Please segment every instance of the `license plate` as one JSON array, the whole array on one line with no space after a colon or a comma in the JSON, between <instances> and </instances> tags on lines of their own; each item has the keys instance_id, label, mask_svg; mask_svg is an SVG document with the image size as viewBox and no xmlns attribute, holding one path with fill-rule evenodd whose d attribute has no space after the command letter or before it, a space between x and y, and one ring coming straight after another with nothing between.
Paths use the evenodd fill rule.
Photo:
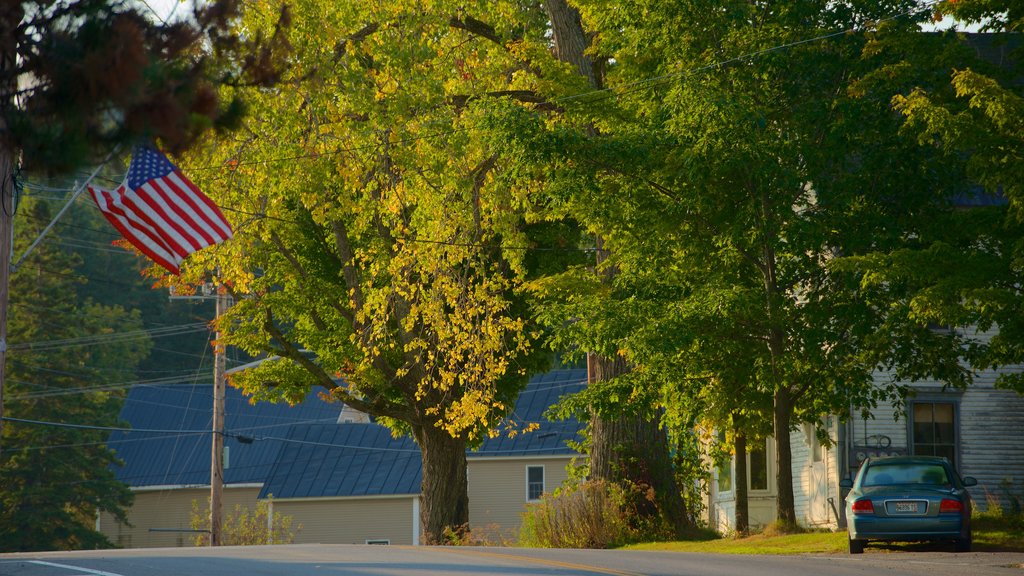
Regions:
<instances>
[{"instance_id":1,"label":"license plate","mask_svg":"<svg viewBox=\"0 0 1024 576\"><path fill-rule=\"evenodd\" d=\"M911 513L918 513L918 502L895 502L895 508L896 512Z\"/></svg>"}]
</instances>

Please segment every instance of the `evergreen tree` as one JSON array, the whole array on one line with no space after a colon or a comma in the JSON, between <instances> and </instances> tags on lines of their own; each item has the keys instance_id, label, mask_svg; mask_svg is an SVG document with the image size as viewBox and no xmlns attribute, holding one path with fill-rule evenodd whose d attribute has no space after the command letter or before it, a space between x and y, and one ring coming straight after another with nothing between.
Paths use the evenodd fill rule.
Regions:
<instances>
[{"instance_id":1,"label":"evergreen tree","mask_svg":"<svg viewBox=\"0 0 1024 576\"><path fill-rule=\"evenodd\" d=\"M75 288L86 280L74 272L80 257L58 248L59 236L50 236L12 277L9 333L12 344L9 356L7 386L7 417L25 420L101 427L118 426L117 418L125 392L122 388L108 389L102 383L132 380L135 366L149 352L149 339L134 340L108 339L109 335L142 329L140 313L78 300ZM133 497L127 487L116 480L110 465L117 461L112 450L103 443L106 431L9 421L3 430L3 451L0 464L0 551L17 551L108 547L111 543L93 528L98 510L108 511L123 520ZM19 209L29 222L50 220L45 204L26 200ZM20 227L15 245L22 250L38 235L41 225Z\"/></svg>"}]
</instances>

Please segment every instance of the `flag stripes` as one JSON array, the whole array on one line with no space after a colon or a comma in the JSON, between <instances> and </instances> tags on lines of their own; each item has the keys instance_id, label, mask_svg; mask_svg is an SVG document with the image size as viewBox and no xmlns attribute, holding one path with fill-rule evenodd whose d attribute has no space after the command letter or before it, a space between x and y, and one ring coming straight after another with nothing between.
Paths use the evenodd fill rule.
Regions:
<instances>
[{"instance_id":1,"label":"flag stripes","mask_svg":"<svg viewBox=\"0 0 1024 576\"><path fill-rule=\"evenodd\" d=\"M97 205L108 220L130 242L155 262L175 274L179 272L181 261L190 254L208 246L217 244L232 237L232 229L219 208L165 158L153 149L136 148L126 181L113 192L89 186L89 191Z\"/></svg>"}]
</instances>

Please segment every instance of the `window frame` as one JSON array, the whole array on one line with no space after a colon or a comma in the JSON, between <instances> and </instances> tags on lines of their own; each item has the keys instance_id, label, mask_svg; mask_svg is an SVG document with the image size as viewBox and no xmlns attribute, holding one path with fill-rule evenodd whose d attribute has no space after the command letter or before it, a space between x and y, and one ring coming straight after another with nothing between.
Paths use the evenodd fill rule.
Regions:
<instances>
[{"instance_id":1,"label":"window frame","mask_svg":"<svg viewBox=\"0 0 1024 576\"><path fill-rule=\"evenodd\" d=\"M749 445L746 453L747 465L747 478L746 478L748 494L756 494L760 495L772 493L772 481L773 477L772 456L772 448L773 444L771 437L767 437L762 441L764 450L766 487L755 489L752 485L753 469L751 459L751 450Z\"/></svg>"},{"instance_id":2,"label":"window frame","mask_svg":"<svg viewBox=\"0 0 1024 576\"><path fill-rule=\"evenodd\" d=\"M953 459L951 463L955 471L959 472L961 468L960 463L962 458L961 449L961 429L962 425L961 410L961 395L919 393L918 395L907 400L906 404L907 426L907 444L908 454L929 456L933 454L919 454L916 449L917 443L915 436L915 408L919 405L931 405L933 415L935 404L948 404L952 406L953 416ZM933 441L930 445L939 445Z\"/></svg>"},{"instance_id":3,"label":"window frame","mask_svg":"<svg viewBox=\"0 0 1024 576\"><path fill-rule=\"evenodd\" d=\"M546 491L546 474L545 465L541 464L531 464L525 466L525 492L526 502L537 502L541 500ZM531 485L536 483L531 482L530 476L531 470L534 470L539 469L541 474L540 487L540 492L536 498L531 498Z\"/></svg>"}]
</instances>

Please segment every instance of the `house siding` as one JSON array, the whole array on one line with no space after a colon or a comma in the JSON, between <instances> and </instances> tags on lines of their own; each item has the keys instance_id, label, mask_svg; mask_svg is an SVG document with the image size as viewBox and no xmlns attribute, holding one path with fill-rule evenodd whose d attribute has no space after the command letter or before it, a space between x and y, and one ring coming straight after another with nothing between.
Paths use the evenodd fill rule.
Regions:
<instances>
[{"instance_id":1,"label":"house siding","mask_svg":"<svg viewBox=\"0 0 1024 576\"><path fill-rule=\"evenodd\" d=\"M1024 444L1021 439L1024 428L1024 397L1013 391L996 389L995 382L998 373L994 371L980 371L975 374L973 384L965 390L944 390L940 382L920 381L912 386L916 394L907 401L951 401L957 405L958 431L958 469L961 474L975 477L980 484L971 490L978 510L988 510L988 498L995 498L1002 505L1007 505L1006 489L1019 498L1024 492ZM854 446L854 454L874 436L886 437L891 443L889 452L911 453L909 423L906 412L901 412L898 422L893 418L894 406L884 404L873 411L874 419L862 420L858 412L849 423L850 441ZM858 463L850 458L849 474L856 472ZM1020 367L1002 368L999 372L1020 371ZM881 448L870 452L886 452Z\"/></svg>"},{"instance_id":2,"label":"house siding","mask_svg":"<svg viewBox=\"0 0 1024 576\"><path fill-rule=\"evenodd\" d=\"M274 513L292 517L292 529L301 528L296 535L294 543L352 544L365 544L369 540L386 540L393 545L414 545L414 495L396 497L336 499L322 498L306 500L273 500Z\"/></svg>"},{"instance_id":3,"label":"house siding","mask_svg":"<svg viewBox=\"0 0 1024 576\"><path fill-rule=\"evenodd\" d=\"M468 462L470 525L475 537L493 544L509 543L518 539L521 517L528 507L526 472L528 466L544 466L545 492L550 493L565 483L568 477L567 467L571 459L567 457L551 457L547 458L471 458Z\"/></svg>"},{"instance_id":4,"label":"house siding","mask_svg":"<svg viewBox=\"0 0 1024 576\"><path fill-rule=\"evenodd\" d=\"M998 370L974 371L972 384L964 390L944 388L941 382L924 380L909 384L912 391L903 407L884 403L867 412L867 418L860 409L851 409L843 423L830 423L830 435L835 442L834 448L823 450L822 463L815 469L811 461L810 442L806 429L797 429L791 433L795 509L799 523L807 526L828 527L845 527L843 515L845 492L838 487L838 480L855 474L863 458L913 453L908 407L915 402L951 402L956 406L957 440L956 464L961 474L976 478L980 484L971 490L977 510L985 511L993 503L1008 507L1010 496L1018 499L1024 496L1024 397L1013 391L997 389L994 384L999 374L1023 372L1024 366L1007 366ZM716 493L713 481L707 506L712 527L724 532L731 532L735 517L734 492ZM774 515L774 494L770 497L771 513L765 512L765 502L752 494L750 501L751 524L755 526L770 522ZM893 377L891 373L877 372L874 380L879 383L889 382ZM992 332L976 334L978 339L984 340L992 336Z\"/></svg>"},{"instance_id":5,"label":"house siding","mask_svg":"<svg viewBox=\"0 0 1024 576\"><path fill-rule=\"evenodd\" d=\"M838 526L838 511L841 507L839 495L839 479L838 472L841 455L835 443L839 429L834 419L829 418L826 428L833 443L832 447L821 446L821 461L812 462L812 448L817 441L814 437L815 431L811 425L805 425L790 434L792 456L791 467L794 486L794 505L797 521L806 527L831 528Z\"/></svg>"},{"instance_id":6,"label":"house siding","mask_svg":"<svg viewBox=\"0 0 1024 576\"><path fill-rule=\"evenodd\" d=\"M171 488L173 489L136 491L134 504L128 511L129 525L121 523L108 513L101 513L99 521L100 531L117 546L127 548L174 547L186 547L193 546L194 533L182 532L154 532L150 529L190 529L193 500L201 506L203 517L208 517L209 488ZM239 505L254 510L257 503L258 487L235 488L227 487L223 493L223 506L225 518Z\"/></svg>"},{"instance_id":7,"label":"house siding","mask_svg":"<svg viewBox=\"0 0 1024 576\"><path fill-rule=\"evenodd\" d=\"M1018 498L1024 497L1024 410L1024 397L1012 391L994 389L995 373L988 372L978 376L975 381L974 389L964 395L960 408L960 468L961 474L976 477L980 485L971 489L977 507L982 510L988 509L988 497L997 498L1002 506L1008 505L1005 488Z\"/></svg>"}]
</instances>

